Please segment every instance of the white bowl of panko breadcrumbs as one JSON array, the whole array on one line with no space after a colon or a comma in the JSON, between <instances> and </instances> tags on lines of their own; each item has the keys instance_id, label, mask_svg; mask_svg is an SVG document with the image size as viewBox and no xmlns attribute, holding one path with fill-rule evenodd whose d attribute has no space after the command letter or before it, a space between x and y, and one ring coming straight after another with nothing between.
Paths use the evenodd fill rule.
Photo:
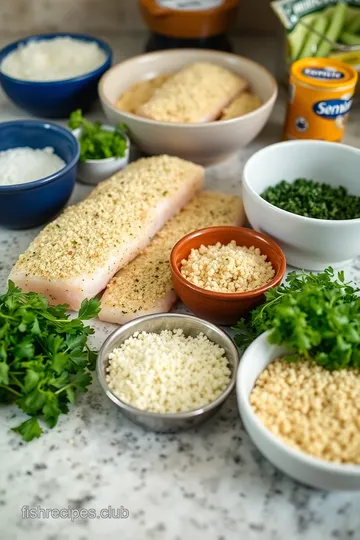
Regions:
<instances>
[{"instance_id":1,"label":"white bowl of panko breadcrumbs","mask_svg":"<svg viewBox=\"0 0 360 540\"><path fill-rule=\"evenodd\" d=\"M290 362L283 358L288 351L283 347L269 344L267 332L258 337L248 348L242 357L238 371L236 388L238 405L243 424L251 440L262 454L276 467L299 482L318 489L343 491L360 490L360 440L359 403L360 387L360 370L344 370L330 371L310 361L304 360Z\"/></svg>"},{"instance_id":2,"label":"white bowl of panko breadcrumbs","mask_svg":"<svg viewBox=\"0 0 360 540\"><path fill-rule=\"evenodd\" d=\"M112 125L122 123L127 124L132 141L146 154L169 154L204 165L209 165L224 160L252 141L264 127L273 109L277 95L277 85L273 76L260 64L238 55L218 51L194 49L182 49L149 53L126 60L109 69L99 82L99 96L105 114Z\"/></svg>"}]
</instances>

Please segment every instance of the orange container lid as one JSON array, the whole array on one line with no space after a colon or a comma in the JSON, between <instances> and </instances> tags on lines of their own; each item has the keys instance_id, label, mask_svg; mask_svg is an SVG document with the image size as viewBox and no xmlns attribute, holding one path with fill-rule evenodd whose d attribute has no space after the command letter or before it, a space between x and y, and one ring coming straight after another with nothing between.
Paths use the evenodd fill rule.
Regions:
<instances>
[{"instance_id":1,"label":"orange container lid","mask_svg":"<svg viewBox=\"0 0 360 540\"><path fill-rule=\"evenodd\" d=\"M227 31L233 19L240 0L139 0L140 9L145 22L152 32L166 36L183 39L191 39L204 38L213 36L223 34Z\"/></svg>"},{"instance_id":2,"label":"orange container lid","mask_svg":"<svg viewBox=\"0 0 360 540\"><path fill-rule=\"evenodd\" d=\"M327 89L331 90L345 88L356 84L358 78L358 74L356 70L350 66L332 58L306 58L294 62L291 67L291 74L300 85L308 86L319 89Z\"/></svg>"}]
</instances>

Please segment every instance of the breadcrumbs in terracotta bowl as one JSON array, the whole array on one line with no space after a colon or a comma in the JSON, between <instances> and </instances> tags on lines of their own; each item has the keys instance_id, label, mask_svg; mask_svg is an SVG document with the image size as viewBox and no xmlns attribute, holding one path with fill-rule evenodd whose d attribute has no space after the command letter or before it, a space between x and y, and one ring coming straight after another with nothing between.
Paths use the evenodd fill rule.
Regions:
<instances>
[{"instance_id":1,"label":"breadcrumbs in terracotta bowl","mask_svg":"<svg viewBox=\"0 0 360 540\"><path fill-rule=\"evenodd\" d=\"M170 255L170 263L175 291L184 304L195 314L217 324L226 325L233 325L242 317L246 316L249 311L264 301L264 293L271 288L280 285L286 270L286 261L284 253L274 241L266 236L252 230L240 227L224 226L206 228L188 234L175 245Z\"/></svg>"}]
</instances>

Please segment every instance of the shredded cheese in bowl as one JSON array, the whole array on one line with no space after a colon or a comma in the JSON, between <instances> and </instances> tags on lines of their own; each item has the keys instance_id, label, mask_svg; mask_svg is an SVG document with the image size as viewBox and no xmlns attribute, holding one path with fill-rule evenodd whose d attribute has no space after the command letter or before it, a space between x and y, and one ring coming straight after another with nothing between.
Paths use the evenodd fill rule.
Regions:
<instances>
[{"instance_id":1,"label":"shredded cheese in bowl","mask_svg":"<svg viewBox=\"0 0 360 540\"><path fill-rule=\"evenodd\" d=\"M85 41L64 36L51 39L41 39L28 42L19 46L5 57L0 67L1 72L16 79L35 82L56 81L64 80L84 75L100 67L106 60L106 54L95 41Z\"/></svg>"}]
</instances>

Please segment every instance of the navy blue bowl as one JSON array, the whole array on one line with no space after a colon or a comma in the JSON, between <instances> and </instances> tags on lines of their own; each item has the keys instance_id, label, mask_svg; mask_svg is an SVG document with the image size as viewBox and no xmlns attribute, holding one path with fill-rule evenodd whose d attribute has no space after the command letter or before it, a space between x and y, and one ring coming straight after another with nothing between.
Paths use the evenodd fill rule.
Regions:
<instances>
[{"instance_id":1,"label":"navy blue bowl","mask_svg":"<svg viewBox=\"0 0 360 540\"><path fill-rule=\"evenodd\" d=\"M0 83L7 96L18 106L33 115L48 118L67 118L74 109L81 109L85 113L97 99L97 85L102 75L110 68L112 60L112 52L110 48L104 41L88 35L72 33L53 33L31 36L12 43L0 50L0 64L8 54L16 49L20 44L26 44L31 41L48 40L58 37L69 37L89 42L96 42L106 55L105 63L95 70L84 75L64 80L40 82L26 81L10 77L0 71Z\"/></svg>"},{"instance_id":2,"label":"navy blue bowl","mask_svg":"<svg viewBox=\"0 0 360 540\"><path fill-rule=\"evenodd\" d=\"M65 161L66 166L57 172L44 178L31 182L13 185L0 185L0 225L12 229L21 229L35 227L48 221L56 215L65 205L71 196L76 180L77 164L80 151L78 142L69 130L51 123L32 120L17 121L0 123L0 151L21 147L29 147L37 149L42 149L46 147L53 147L56 154Z\"/></svg>"}]
</instances>

